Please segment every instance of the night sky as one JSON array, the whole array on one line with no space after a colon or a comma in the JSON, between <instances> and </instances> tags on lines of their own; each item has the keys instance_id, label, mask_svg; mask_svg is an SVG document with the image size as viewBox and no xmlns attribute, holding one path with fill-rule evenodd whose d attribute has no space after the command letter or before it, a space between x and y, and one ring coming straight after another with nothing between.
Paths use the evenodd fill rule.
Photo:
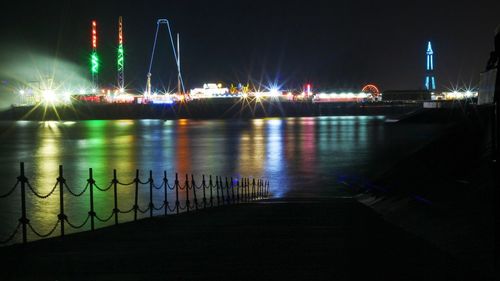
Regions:
<instances>
[{"instance_id":1,"label":"night sky","mask_svg":"<svg viewBox=\"0 0 500 281\"><path fill-rule=\"evenodd\" d=\"M284 88L299 87L306 82L311 82L315 88L330 89L360 89L362 85L370 82L378 85L383 89L418 89L423 87L426 43L429 39L433 42L438 89L444 90L455 85L477 85L480 71L484 69L493 45L494 30L500 23L500 1L376 1L183 1L80 1L39 1L35 3L20 1L3 9L1 18L2 48L0 53L3 57L20 55L11 49L19 48L34 53L44 53L86 68L90 47L90 21L96 18L99 26L99 51L103 65L100 80L105 86L115 83L115 59L118 15L124 17L126 81L130 88L144 89L157 19L166 18L170 20L173 30L181 35L181 59L186 88L193 88L210 81L231 83L252 81L265 84L276 81L283 84ZM176 73L166 28L159 38L158 52L152 70L155 86L161 82L166 86L175 81Z\"/></svg>"}]
</instances>

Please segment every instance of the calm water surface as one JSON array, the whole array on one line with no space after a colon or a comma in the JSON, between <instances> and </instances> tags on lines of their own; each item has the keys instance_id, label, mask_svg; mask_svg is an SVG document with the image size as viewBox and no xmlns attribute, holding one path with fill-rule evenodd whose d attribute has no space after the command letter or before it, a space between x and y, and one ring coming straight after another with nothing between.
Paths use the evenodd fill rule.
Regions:
<instances>
[{"instance_id":1,"label":"calm water surface","mask_svg":"<svg viewBox=\"0 0 500 281\"><path fill-rule=\"evenodd\" d=\"M69 186L77 192L85 186L89 168L93 168L95 180L101 187L110 184L113 169L117 169L119 179L124 182L132 181L136 169L140 169L142 180L146 180L151 168L156 182L160 183L164 169L172 182L174 174L194 174L198 181L202 174L235 177L261 177L269 180L273 197L325 197L346 195L346 190L336 183L337 175L347 175L369 178L385 170L398 160L425 143L438 133L441 128L435 125L401 124L388 124L383 116L346 116L340 117L283 118L273 119L233 120L176 120L172 121L154 120L101 120L70 122L0 122L0 194L6 193L14 183L19 173L19 162L24 161L27 176L34 187L41 193L49 192L55 184L60 163L64 166L64 174ZM43 200L31 196L27 197L28 216L36 228L43 232L48 231L53 225L59 212L59 195L57 190L53 196ZM20 214L19 192L15 192L9 199L0 199L0 240L15 227ZM73 223L81 223L89 211L88 194L76 199L65 193L66 213ZM95 192L96 211L102 217L107 217L113 208L113 197L112 191L105 193ZM132 187L119 187L119 208L126 211L133 203L134 191ZM140 191L139 204L145 209L149 200L149 186L143 186ZM162 205L163 191L155 191L155 204ZM132 215L120 215L120 221L130 220ZM97 223L98 228L108 224Z\"/></svg>"}]
</instances>

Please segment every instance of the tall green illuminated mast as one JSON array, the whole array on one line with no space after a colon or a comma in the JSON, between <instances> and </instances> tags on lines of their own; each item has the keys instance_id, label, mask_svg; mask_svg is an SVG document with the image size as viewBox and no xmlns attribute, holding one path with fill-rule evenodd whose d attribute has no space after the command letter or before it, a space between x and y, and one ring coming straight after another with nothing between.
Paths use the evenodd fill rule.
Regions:
<instances>
[{"instance_id":1,"label":"tall green illuminated mast","mask_svg":"<svg viewBox=\"0 0 500 281\"><path fill-rule=\"evenodd\" d=\"M98 87L98 82L99 64L99 60L97 52L97 24L95 20L93 20L92 23L92 51L90 59L90 70L92 78L92 84L93 90L91 91L95 92Z\"/></svg>"},{"instance_id":2,"label":"tall green illuminated mast","mask_svg":"<svg viewBox=\"0 0 500 281\"><path fill-rule=\"evenodd\" d=\"M118 71L117 81L118 87L120 92L123 92L125 87L124 82L124 58L123 37L123 29L122 18L120 15L119 19L118 28L118 43L117 64L117 73Z\"/></svg>"}]
</instances>

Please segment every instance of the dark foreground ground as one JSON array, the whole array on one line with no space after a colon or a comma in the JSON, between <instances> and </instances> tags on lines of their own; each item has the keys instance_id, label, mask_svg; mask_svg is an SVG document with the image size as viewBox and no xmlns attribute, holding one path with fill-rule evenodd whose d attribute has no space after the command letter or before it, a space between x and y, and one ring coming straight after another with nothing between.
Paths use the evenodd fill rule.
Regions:
<instances>
[{"instance_id":1,"label":"dark foreground ground","mask_svg":"<svg viewBox=\"0 0 500 281\"><path fill-rule=\"evenodd\" d=\"M57 238L0 249L1 264L0 280L479 280L480 272L470 272L468 268L427 242L384 221L370 209L350 198L332 199L302 199L274 200L206 210L195 213L149 219L70 236L65 239Z\"/></svg>"}]
</instances>

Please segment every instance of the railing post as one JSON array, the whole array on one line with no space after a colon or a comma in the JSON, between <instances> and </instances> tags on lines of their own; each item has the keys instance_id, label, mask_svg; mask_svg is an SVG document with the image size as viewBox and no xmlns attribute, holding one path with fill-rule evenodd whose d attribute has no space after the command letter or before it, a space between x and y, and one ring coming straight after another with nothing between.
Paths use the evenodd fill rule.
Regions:
<instances>
[{"instance_id":1,"label":"railing post","mask_svg":"<svg viewBox=\"0 0 500 281\"><path fill-rule=\"evenodd\" d=\"M230 178L231 182L230 186L231 190L232 198L232 202L233 204L235 203L235 199L234 184L233 177Z\"/></svg>"},{"instance_id":2,"label":"railing post","mask_svg":"<svg viewBox=\"0 0 500 281\"><path fill-rule=\"evenodd\" d=\"M222 205L225 205L224 188L223 183L222 181L222 178L223 177L219 176L219 186L221 193L221 201Z\"/></svg>"},{"instance_id":3,"label":"railing post","mask_svg":"<svg viewBox=\"0 0 500 281\"><path fill-rule=\"evenodd\" d=\"M165 210L164 215L167 216L168 214L168 209L169 207L167 198L168 186L168 181L166 171L164 171L164 175L163 179L164 185L164 202Z\"/></svg>"},{"instance_id":4,"label":"railing post","mask_svg":"<svg viewBox=\"0 0 500 281\"><path fill-rule=\"evenodd\" d=\"M269 196L269 181L267 181L266 184L266 198L270 197Z\"/></svg>"},{"instance_id":5,"label":"railing post","mask_svg":"<svg viewBox=\"0 0 500 281\"><path fill-rule=\"evenodd\" d=\"M268 180L264 181L264 191L263 189L264 195L263 195L267 200L268 195L267 190L267 181Z\"/></svg>"},{"instance_id":6,"label":"railing post","mask_svg":"<svg viewBox=\"0 0 500 281\"><path fill-rule=\"evenodd\" d=\"M219 180L217 175L215 180L216 182L216 188L217 202L217 206L221 205L220 204L219 191Z\"/></svg>"},{"instance_id":7,"label":"railing post","mask_svg":"<svg viewBox=\"0 0 500 281\"><path fill-rule=\"evenodd\" d=\"M88 183L89 181L90 200L90 210L89 212L91 224L91 230L94 231L95 227L94 219L96 214L95 215L94 206L93 189L95 181L94 181L93 177L93 173L92 168L89 168L89 178Z\"/></svg>"},{"instance_id":8,"label":"railing post","mask_svg":"<svg viewBox=\"0 0 500 281\"><path fill-rule=\"evenodd\" d=\"M209 176L209 180L210 196L210 207L213 207L213 192L212 190L213 188L212 175Z\"/></svg>"},{"instance_id":9,"label":"railing post","mask_svg":"<svg viewBox=\"0 0 500 281\"><path fill-rule=\"evenodd\" d=\"M263 196L261 196L262 192L262 179L259 179L258 182L258 189L257 196L259 199Z\"/></svg>"},{"instance_id":10,"label":"railing post","mask_svg":"<svg viewBox=\"0 0 500 281\"><path fill-rule=\"evenodd\" d=\"M205 175L202 175L202 180L203 196L203 202L204 210L207 206L206 193L206 188Z\"/></svg>"},{"instance_id":11,"label":"railing post","mask_svg":"<svg viewBox=\"0 0 500 281\"><path fill-rule=\"evenodd\" d=\"M264 192L266 199L268 198L268 182L267 180L265 181Z\"/></svg>"},{"instance_id":12,"label":"railing post","mask_svg":"<svg viewBox=\"0 0 500 281\"><path fill-rule=\"evenodd\" d=\"M117 194L117 185L118 181L117 178L117 174L116 169L113 169L113 180L114 198L114 207L113 211L115 216L115 225L118 225L118 214L119 214Z\"/></svg>"},{"instance_id":13,"label":"railing post","mask_svg":"<svg viewBox=\"0 0 500 281\"><path fill-rule=\"evenodd\" d=\"M253 178L252 185L252 200L255 200L256 196L255 190L256 186L255 178Z\"/></svg>"},{"instance_id":14,"label":"railing post","mask_svg":"<svg viewBox=\"0 0 500 281\"><path fill-rule=\"evenodd\" d=\"M152 170L150 170L149 172L149 176L150 194L150 200L149 204L150 212L150 216L152 219L153 215L153 183L154 185L152 174Z\"/></svg>"},{"instance_id":15,"label":"railing post","mask_svg":"<svg viewBox=\"0 0 500 281\"><path fill-rule=\"evenodd\" d=\"M239 205L240 201L240 181L237 179L236 178L237 184L236 182L236 186L237 202Z\"/></svg>"},{"instance_id":16,"label":"railing post","mask_svg":"<svg viewBox=\"0 0 500 281\"><path fill-rule=\"evenodd\" d=\"M136 169L136 176L134 182L135 180L135 191L134 208L134 221L138 220L137 219L138 209L138 195L139 177L139 171L140 170Z\"/></svg>"},{"instance_id":17,"label":"railing post","mask_svg":"<svg viewBox=\"0 0 500 281\"><path fill-rule=\"evenodd\" d=\"M190 210L189 192L189 185L188 176L186 173L185 177L185 181L186 195L186 209L188 213Z\"/></svg>"},{"instance_id":18,"label":"railing post","mask_svg":"<svg viewBox=\"0 0 500 281\"><path fill-rule=\"evenodd\" d=\"M193 191L193 198L194 202L195 210L198 210L198 204L196 190L196 185L195 183L193 174L191 174L191 179Z\"/></svg>"},{"instance_id":19,"label":"railing post","mask_svg":"<svg viewBox=\"0 0 500 281\"><path fill-rule=\"evenodd\" d=\"M176 199L176 213L179 214L179 187L178 174L176 173L175 179L175 183Z\"/></svg>"},{"instance_id":20,"label":"railing post","mask_svg":"<svg viewBox=\"0 0 500 281\"><path fill-rule=\"evenodd\" d=\"M245 202L245 178L241 178L240 189L241 187L241 201L244 202Z\"/></svg>"},{"instance_id":21,"label":"railing post","mask_svg":"<svg viewBox=\"0 0 500 281\"><path fill-rule=\"evenodd\" d=\"M229 178L225 177L226 193L226 198L227 204L231 204L231 200L230 202L231 198L229 192L229 188L228 179Z\"/></svg>"},{"instance_id":22,"label":"railing post","mask_svg":"<svg viewBox=\"0 0 500 281\"><path fill-rule=\"evenodd\" d=\"M248 178L245 178L244 188L245 198L245 202L248 202L249 201L249 197L248 182Z\"/></svg>"},{"instance_id":23,"label":"railing post","mask_svg":"<svg viewBox=\"0 0 500 281\"><path fill-rule=\"evenodd\" d=\"M60 212L58 216L59 221L60 219L61 229L61 236L64 236L65 232L64 226L64 222L66 217L64 213L64 180L65 182L63 175L63 166L59 164L59 176L57 180L59 184L60 194Z\"/></svg>"},{"instance_id":24,"label":"railing post","mask_svg":"<svg viewBox=\"0 0 500 281\"><path fill-rule=\"evenodd\" d=\"M26 217L26 213L25 192L25 185L27 180L25 176L24 163L25 162L20 162L20 175L18 179L21 183L21 217L19 221L22 225L22 240L23 244L27 244L27 225L29 221Z\"/></svg>"},{"instance_id":25,"label":"railing post","mask_svg":"<svg viewBox=\"0 0 500 281\"><path fill-rule=\"evenodd\" d=\"M260 197L260 179L257 179L257 199L261 198Z\"/></svg>"}]
</instances>

